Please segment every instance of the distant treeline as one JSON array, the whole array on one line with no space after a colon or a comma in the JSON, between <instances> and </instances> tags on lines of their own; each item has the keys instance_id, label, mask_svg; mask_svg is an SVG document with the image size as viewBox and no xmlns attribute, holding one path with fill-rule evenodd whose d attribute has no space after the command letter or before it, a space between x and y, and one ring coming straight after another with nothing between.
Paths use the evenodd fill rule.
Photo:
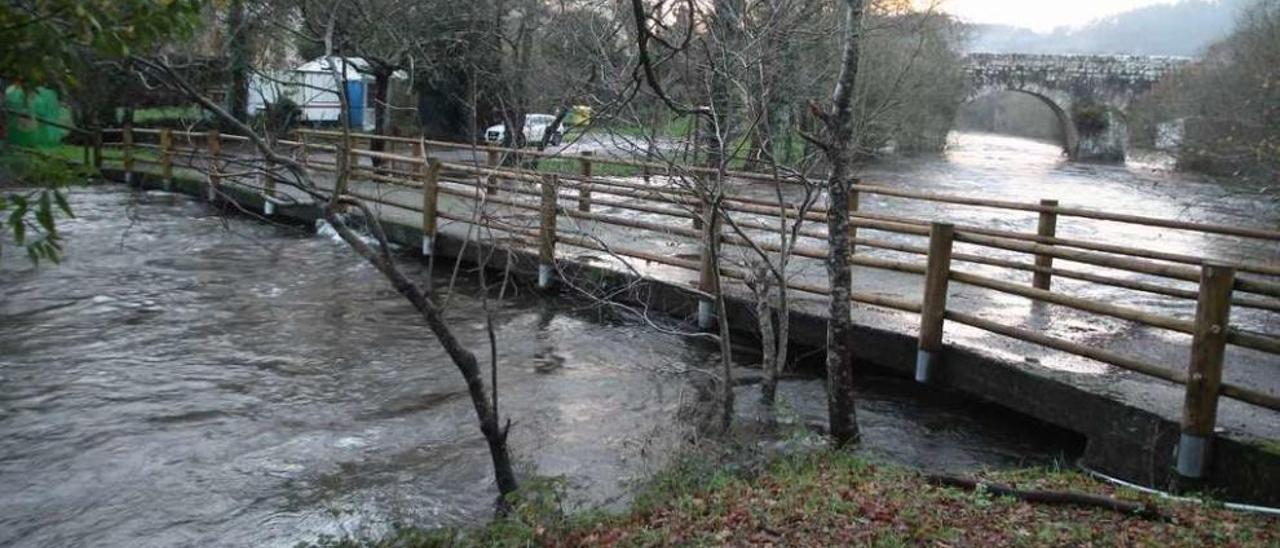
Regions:
<instances>
[{"instance_id":1,"label":"distant treeline","mask_svg":"<svg viewBox=\"0 0 1280 548\"><path fill-rule=\"evenodd\" d=\"M1177 148L1179 168L1212 174L1247 178L1270 182L1280 181L1280 0L1263 0L1246 9L1232 35L1210 47L1203 59L1163 82L1142 102L1133 109L1131 126L1136 139L1153 141L1161 126L1175 125L1181 138Z\"/></svg>"}]
</instances>

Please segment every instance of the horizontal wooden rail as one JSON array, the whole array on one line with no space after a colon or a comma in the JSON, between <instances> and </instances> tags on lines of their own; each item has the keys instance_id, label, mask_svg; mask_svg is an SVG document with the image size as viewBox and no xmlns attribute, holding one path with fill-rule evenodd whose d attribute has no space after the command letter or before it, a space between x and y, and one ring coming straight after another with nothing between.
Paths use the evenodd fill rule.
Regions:
<instances>
[{"instance_id":1,"label":"horizontal wooden rail","mask_svg":"<svg viewBox=\"0 0 1280 548\"><path fill-rule=\"evenodd\" d=\"M1199 280L1198 270L1182 266L1164 265L1144 260L1122 257L1116 257L1090 252L1072 250L1038 244L1032 244L1000 238L984 236L965 231L958 230L956 236L957 241L1008 250L1034 254L1041 254L1072 261L1125 270L1140 273L1195 282ZM1280 298L1280 284L1249 279L1237 279L1235 287L1239 290Z\"/></svg>"},{"instance_id":2,"label":"horizontal wooden rail","mask_svg":"<svg viewBox=\"0 0 1280 548\"><path fill-rule=\"evenodd\" d=\"M1155 366L1144 362L1091 346L1046 335L1041 332L1017 327L1008 326L970 314L949 310L945 314L946 319L1011 338L1085 357L1097 361L1158 378L1178 384L1186 384L1185 374Z\"/></svg>"},{"instance_id":3,"label":"horizontal wooden rail","mask_svg":"<svg viewBox=\"0 0 1280 548\"><path fill-rule=\"evenodd\" d=\"M963 253L954 253L952 261L979 264L1029 272L1044 272L1056 277L1081 280L1109 286L1192 300L1197 299L1197 292L1155 284L1106 276L1080 271L1055 267L1046 268L1010 260ZM860 237L853 240L856 245L873 248L927 256L929 250L922 246ZM1235 306L1253 308L1276 312L1280 312L1280 301L1270 301L1245 297L1233 297L1232 302Z\"/></svg>"},{"instance_id":4,"label":"horizontal wooden rail","mask_svg":"<svg viewBox=\"0 0 1280 548\"><path fill-rule=\"evenodd\" d=\"M980 198L967 197L860 184L854 186L858 192L944 203L1031 212L1051 212L1061 216L1070 216L1154 227L1169 228L1274 241L1280 241L1280 231L1254 229L1225 225L1171 220L1156 217L1106 212L1077 207L1059 206L1048 206L1039 204Z\"/></svg>"},{"instance_id":5,"label":"horizontal wooden rail","mask_svg":"<svg viewBox=\"0 0 1280 548\"><path fill-rule=\"evenodd\" d=\"M1032 300L1065 306L1079 310L1108 316L1186 334L1194 333L1194 323L1190 320L1175 319L1121 306L1071 296L1060 293L1028 287L968 273L952 271L951 279L959 282L1028 298ZM1227 341L1235 345L1280 355L1280 339L1232 329L1228 331Z\"/></svg>"},{"instance_id":6,"label":"horizontal wooden rail","mask_svg":"<svg viewBox=\"0 0 1280 548\"><path fill-rule=\"evenodd\" d=\"M951 279L966 284L985 288L1042 302L1064 306L1087 312L1094 313L1188 334L1193 331L1193 321L1181 320L1102 302L1097 302L1056 292L1015 284L977 275L952 270L950 275Z\"/></svg>"}]
</instances>

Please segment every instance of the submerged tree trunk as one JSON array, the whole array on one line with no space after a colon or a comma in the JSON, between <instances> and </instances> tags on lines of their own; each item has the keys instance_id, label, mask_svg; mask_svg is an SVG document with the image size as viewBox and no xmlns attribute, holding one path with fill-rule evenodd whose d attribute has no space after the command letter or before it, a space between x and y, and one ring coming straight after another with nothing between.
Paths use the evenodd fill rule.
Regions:
<instances>
[{"instance_id":1,"label":"submerged tree trunk","mask_svg":"<svg viewBox=\"0 0 1280 548\"><path fill-rule=\"evenodd\" d=\"M766 265L760 265L756 270L754 275L757 323L761 340L761 364L763 377L761 387L761 402L768 415L772 417L776 401L777 376L779 371L778 356L778 338L774 320L775 312L772 302L772 283L774 275Z\"/></svg>"},{"instance_id":2,"label":"submerged tree trunk","mask_svg":"<svg viewBox=\"0 0 1280 548\"><path fill-rule=\"evenodd\" d=\"M718 194L711 193L705 188L699 188L700 194L703 237L706 255L708 259L704 290L712 295L718 333L718 343L720 351L721 376L718 383L720 409L718 430L722 433L729 432L734 414L734 401L732 369L732 349L729 324L727 320L727 309L723 292L723 279L721 275L721 219L719 209L720 200ZM719 183L713 183L718 187Z\"/></svg>"},{"instance_id":3,"label":"submerged tree trunk","mask_svg":"<svg viewBox=\"0 0 1280 548\"><path fill-rule=\"evenodd\" d=\"M770 376L765 378L765 387L768 391L768 404L771 408L775 403L778 378L781 372L786 366L788 358L789 336L789 304L788 289L784 283L779 287L778 305L775 312L777 321L776 344L776 352L774 358L774 366ZM782 270L785 272L785 265Z\"/></svg>"},{"instance_id":4,"label":"submerged tree trunk","mask_svg":"<svg viewBox=\"0 0 1280 548\"><path fill-rule=\"evenodd\" d=\"M822 115L827 131L826 155L830 164L830 171L827 183L829 196L827 215L829 254L827 258L828 277L831 290L826 360L830 433L838 447L854 443L859 439L852 379L852 346L853 326L850 296L852 279L852 271L849 259L851 244L849 236L850 220L848 206L856 140L853 101L857 82L864 0L846 0L846 23L842 68L834 91L831 111Z\"/></svg>"}]
</instances>

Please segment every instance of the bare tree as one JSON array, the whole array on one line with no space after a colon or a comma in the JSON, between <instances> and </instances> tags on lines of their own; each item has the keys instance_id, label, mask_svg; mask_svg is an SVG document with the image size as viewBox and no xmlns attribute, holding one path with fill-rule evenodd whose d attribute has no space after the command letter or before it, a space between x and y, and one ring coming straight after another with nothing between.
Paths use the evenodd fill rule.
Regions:
<instances>
[{"instance_id":1,"label":"bare tree","mask_svg":"<svg viewBox=\"0 0 1280 548\"><path fill-rule=\"evenodd\" d=\"M854 394L852 341L854 324L852 318L851 299L852 270L849 260L852 247L849 235L850 217L847 206L853 181L856 119L854 109L860 62L864 0L845 0L844 50L841 67L829 108L823 108L815 103L811 104L811 113L823 123L823 135L806 137L823 151L830 166L826 184L829 200L827 212L828 250L827 267L830 293L826 356L829 426L830 433L838 447L856 442L859 438Z\"/></svg>"},{"instance_id":2,"label":"bare tree","mask_svg":"<svg viewBox=\"0 0 1280 548\"><path fill-rule=\"evenodd\" d=\"M1149 98L1142 99L1137 110L1153 135L1161 123L1173 124L1175 129L1178 168L1240 179L1253 179L1262 189L1262 194L1276 197L1280 175L1280 84L1280 0L1260 0L1243 11L1233 33L1210 47L1202 59L1188 65L1159 84Z\"/></svg>"},{"instance_id":3,"label":"bare tree","mask_svg":"<svg viewBox=\"0 0 1280 548\"><path fill-rule=\"evenodd\" d=\"M131 59L140 72L150 79L180 91L249 140L253 148L265 161L242 175L269 177L279 184L297 190L322 205L323 218L354 252L379 271L391 286L417 310L427 327L449 356L465 382L482 433L486 439L499 492L504 497L515 492L519 487L508 445L509 419L504 423L500 414L496 389L492 386L486 387L483 372L475 353L463 346L447 322L437 296L408 277L398 265L377 215L364 201L353 196L349 191L352 168L348 162L352 145L350 120L343 116L341 128L343 135L335 152L337 167L335 181L330 185L322 184L314 172L291 155L283 151L274 138L237 119L234 114L195 87L165 58L145 58L136 56ZM340 0L331 5L323 36L324 52L335 82L341 82L340 64L334 53L334 38ZM352 224L352 218L362 218L373 238L373 243L367 242ZM349 112L349 99L343 86L337 86L343 113Z\"/></svg>"}]
</instances>

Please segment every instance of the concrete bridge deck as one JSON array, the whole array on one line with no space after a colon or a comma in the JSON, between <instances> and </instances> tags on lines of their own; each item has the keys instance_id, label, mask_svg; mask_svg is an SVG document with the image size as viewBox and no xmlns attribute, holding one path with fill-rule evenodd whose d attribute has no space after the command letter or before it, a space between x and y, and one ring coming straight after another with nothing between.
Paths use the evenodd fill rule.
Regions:
<instances>
[{"instance_id":1,"label":"concrete bridge deck","mask_svg":"<svg viewBox=\"0 0 1280 548\"><path fill-rule=\"evenodd\" d=\"M949 357L939 385L1084 434L1089 439L1084 464L1149 486L1167 483L1178 434L1185 388L1167 382L949 322L945 331ZM1047 333L1117 351L1139 353L1171 368L1185 368L1189 338L1144 327L952 283L948 306L1008 323L1025 324ZM697 272L561 244L556 252L569 288L624 290L617 295L622 302L640 303L653 314L689 318L695 309ZM1280 413L1223 397L1217 421L1222 430L1213 482L1235 497L1274 505L1280 500ZM854 315L860 327L857 356L872 365L909 374L914 367L918 319L915 315L856 305ZM394 241L415 250L421 240L420 190L359 180L352 190L380 202L373 205ZM672 257L695 258L698 242L679 236L639 231L560 216L559 230L586 236L612 246ZM465 244L470 249L510 250L517 270L529 273L537 264L536 240L481 230L467 223L442 219L438 236L441 256L455 256ZM1257 351L1233 348L1228 358L1227 379L1273 393L1280 393L1280 359ZM806 348L822 348L825 336L825 297L793 292L793 342ZM855 289L901 298L920 294L921 276L855 268ZM745 287L731 281L725 288L731 299L730 316L734 329L751 337L752 307ZM483 215L492 221L537 230L537 210L490 204ZM303 194L281 188L289 205L280 205L276 215L295 221L313 222L319 211ZM460 218L472 218L478 213L473 201L449 194L441 195L441 211ZM262 211L263 202L254 190L227 184L223 190L251 211ZM826 279L820 261L796 259L795 278L811 283ZM670 224L672 218L598 205L595 211ZM1274 326L1266 312L1246 311L1237 319L1252 327ZM176 180L176 188L195 194L206 192L202 176ZM1171 302L1157 304L1167 313L1188 315L1195 304ZM974 271L1016 279L1017 274L974 266ZM446 181L444 188L474 193L473 185ZM496 196L511 199L520 185L510 185ZM745 185L738 190L748 194L772 190ZM508 254L495 253L493 266L500 266ZM729 262L745 262L739 249ZM148 186L160 184L150 176ZM519 198L536 203L532 195Z\"/></svg>"}]
</instances>

